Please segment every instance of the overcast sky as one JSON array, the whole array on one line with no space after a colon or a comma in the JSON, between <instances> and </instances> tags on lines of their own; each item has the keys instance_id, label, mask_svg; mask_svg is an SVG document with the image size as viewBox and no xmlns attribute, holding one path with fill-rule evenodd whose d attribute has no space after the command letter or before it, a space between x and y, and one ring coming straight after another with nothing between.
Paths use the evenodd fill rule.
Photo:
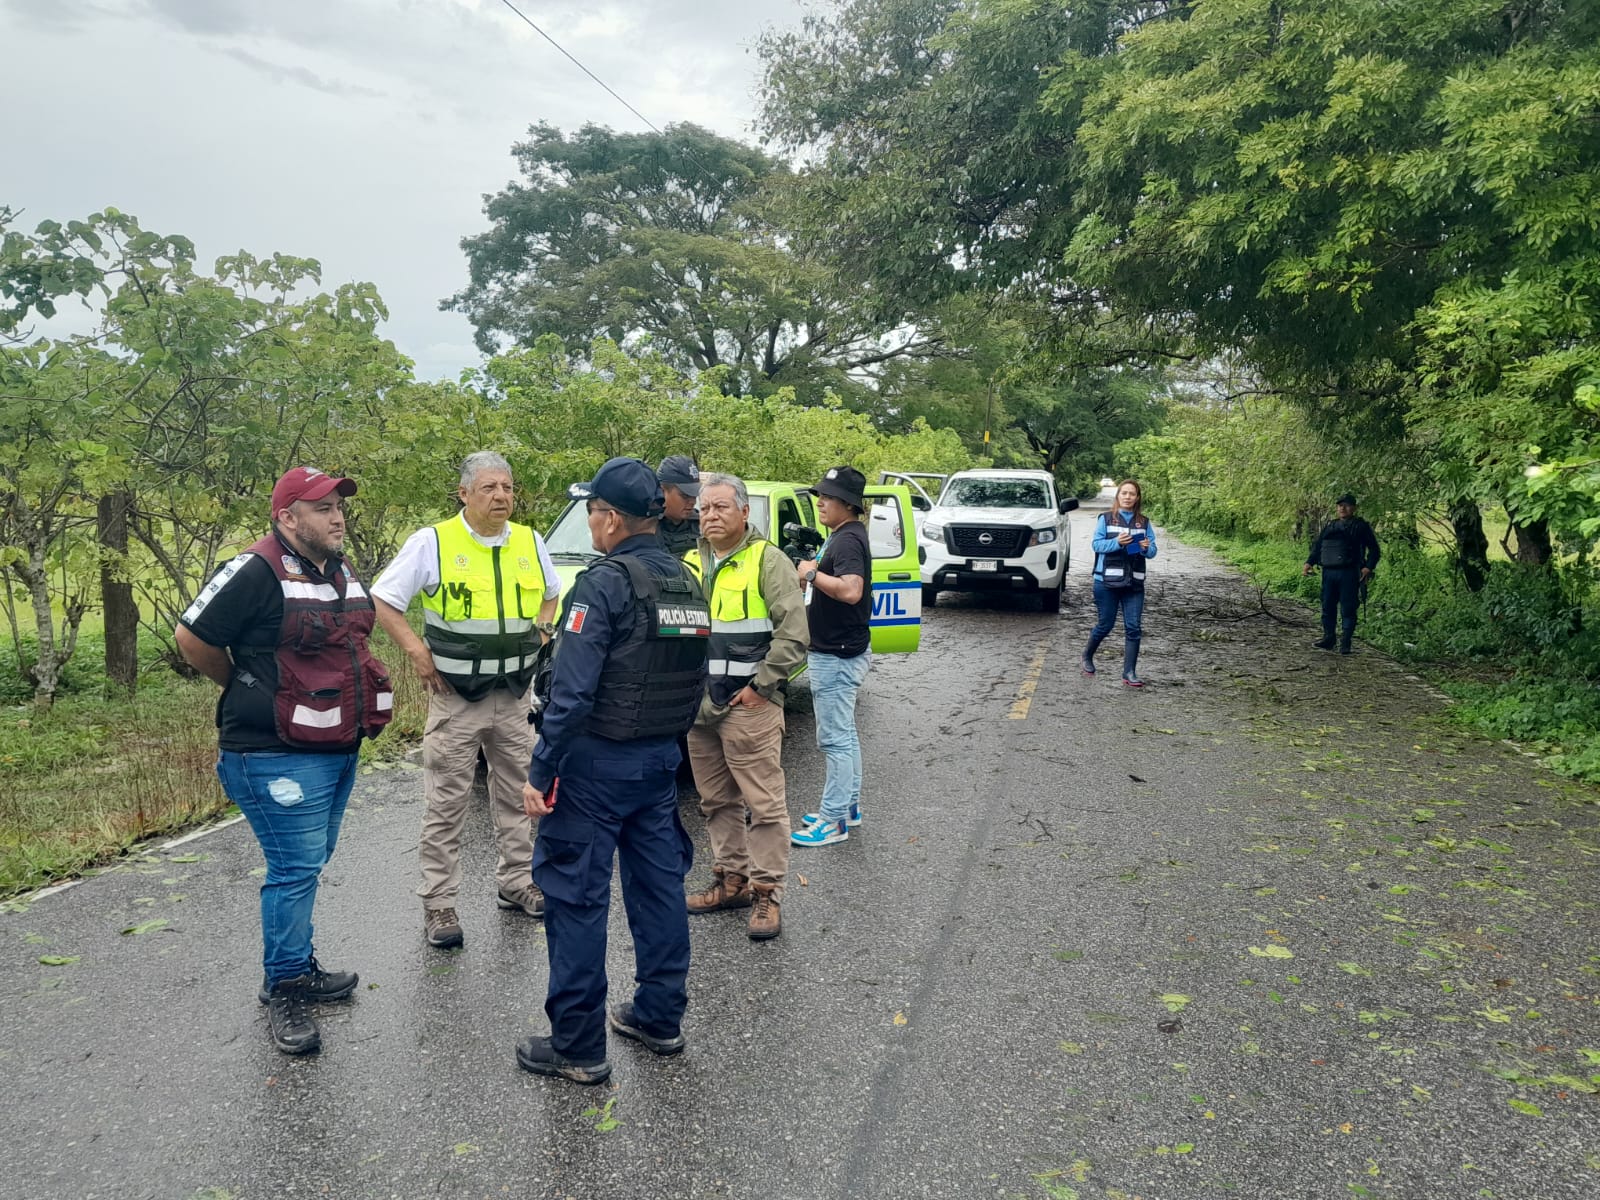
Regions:
<instances>
[{"instance_id":1,"label":"overcast sky","mask_svg":"<svg viewBox=\"0 0 1600 1200\"><path fill-rule=\"evenodd\" d=\"M318 258L327 288L352 279L376 282L391 311L385 333L416 362L420 378L450 377L479 360L465 318L436 308L467 281L459 238L485 228L481 195L501 189L514 173L509 147L540 119L569 130L589 121L631 131L645 126L496 0L0 0L0 48L11 111L0 159L0 204L23 210L19 226L81 217L109 205L138 217L145 228L193 238L203 264L238 249ZM796 25L804 14L799 0L512 0L655 125L689 121L750 141L758 67L753 45L764 27Z\"/></svg>"}]
</instances>

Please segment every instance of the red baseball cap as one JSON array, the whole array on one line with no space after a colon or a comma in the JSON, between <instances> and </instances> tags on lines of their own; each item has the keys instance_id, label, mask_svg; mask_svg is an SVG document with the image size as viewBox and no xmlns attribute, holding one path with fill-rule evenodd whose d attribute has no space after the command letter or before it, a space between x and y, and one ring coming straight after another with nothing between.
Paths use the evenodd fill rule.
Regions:
<instances>
[{"instance_id":1,"label":"red baseball cap","mask_svg":"<svg viewBox=\"0 0 1600 1200\"><path fill-rule=\"evenodd\" d=\"M347 497L356 494L357 486L353 480L331 476L317 468L307 467L296 467L285 473L277 482L272 490L270 519L275 520L279 512L298 501L317 501L336 489L340 495Z\"/></svg>"}]
</instances>

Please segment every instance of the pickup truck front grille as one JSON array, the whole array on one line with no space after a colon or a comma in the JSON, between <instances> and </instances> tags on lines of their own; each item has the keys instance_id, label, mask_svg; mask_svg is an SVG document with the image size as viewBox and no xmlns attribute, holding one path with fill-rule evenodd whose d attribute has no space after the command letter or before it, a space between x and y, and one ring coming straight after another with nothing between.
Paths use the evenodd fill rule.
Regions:
<instances>
[{"instance_id":1,"label":"pickup truck front grille","mask_svg":"<svg viewBox=\"0 0 1600 1200\"><path fill-rule=\"evenodd\" d=\"M970 558L1007 558L1022 556L1032 531L1029 526L993 526L949 525L946 530L947 547L954 555Z\"/></svg>"}]
</instances>

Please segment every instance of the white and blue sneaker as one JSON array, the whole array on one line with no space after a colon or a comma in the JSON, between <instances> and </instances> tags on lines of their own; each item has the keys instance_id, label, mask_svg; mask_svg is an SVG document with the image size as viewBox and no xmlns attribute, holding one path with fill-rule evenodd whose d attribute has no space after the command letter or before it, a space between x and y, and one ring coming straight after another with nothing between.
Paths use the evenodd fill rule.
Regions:
<instances>
[{"instance_id":1,"label":"white and blue sneaker","mask_svg":"<svg viewBox=\"0 0 1600 1200\"><path fill-rule=\"evenodd\" d=\"M862 822L862 814L858 803L852 803L849 809L845 824L850 828L858 827ZM809 812L802 815L803 824L809 826L817 823L822 819L821 814L816 812Z\"/></svg>"},{"instance_id":2,"label":"white and blue sneaker","mask_svg":"<svg viewBox=\"0 0 1600 1200\"><path fill-rule=\"evenodd\" d=\"M791 833L791 844L804 847L820 847L848 840L849 834L844 820L829 821L819 820Z\"/></svg>"}]
</instances>

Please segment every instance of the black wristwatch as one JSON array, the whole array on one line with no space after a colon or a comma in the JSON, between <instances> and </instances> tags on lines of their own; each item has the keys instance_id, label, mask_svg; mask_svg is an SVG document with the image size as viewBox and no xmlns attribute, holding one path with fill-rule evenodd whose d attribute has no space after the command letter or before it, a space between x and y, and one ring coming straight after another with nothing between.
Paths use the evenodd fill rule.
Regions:
<instances>
[{"instance_id":1,"label":"black wristwatch","mask_svg":"<svg viewBox=\"0 0 1600 1200\"><path fill-rule=\"evenodd\" d=\"M534 627L536 632L547 638L554 638L556 631L556 626L554 622L546 621L544 622L537 622Z\"/></svg>"},{"instance_id":2,"label":"black wristwatch","mask_svg":"<svg viewBox=\"0 0 1600 1200\"><path fill-rule=\"evenodd\" d=\"M814 583L815 580L819 572L818 566L813 562L811 571L806 578L806 583Z\"/></svg>"}]
</instances>

